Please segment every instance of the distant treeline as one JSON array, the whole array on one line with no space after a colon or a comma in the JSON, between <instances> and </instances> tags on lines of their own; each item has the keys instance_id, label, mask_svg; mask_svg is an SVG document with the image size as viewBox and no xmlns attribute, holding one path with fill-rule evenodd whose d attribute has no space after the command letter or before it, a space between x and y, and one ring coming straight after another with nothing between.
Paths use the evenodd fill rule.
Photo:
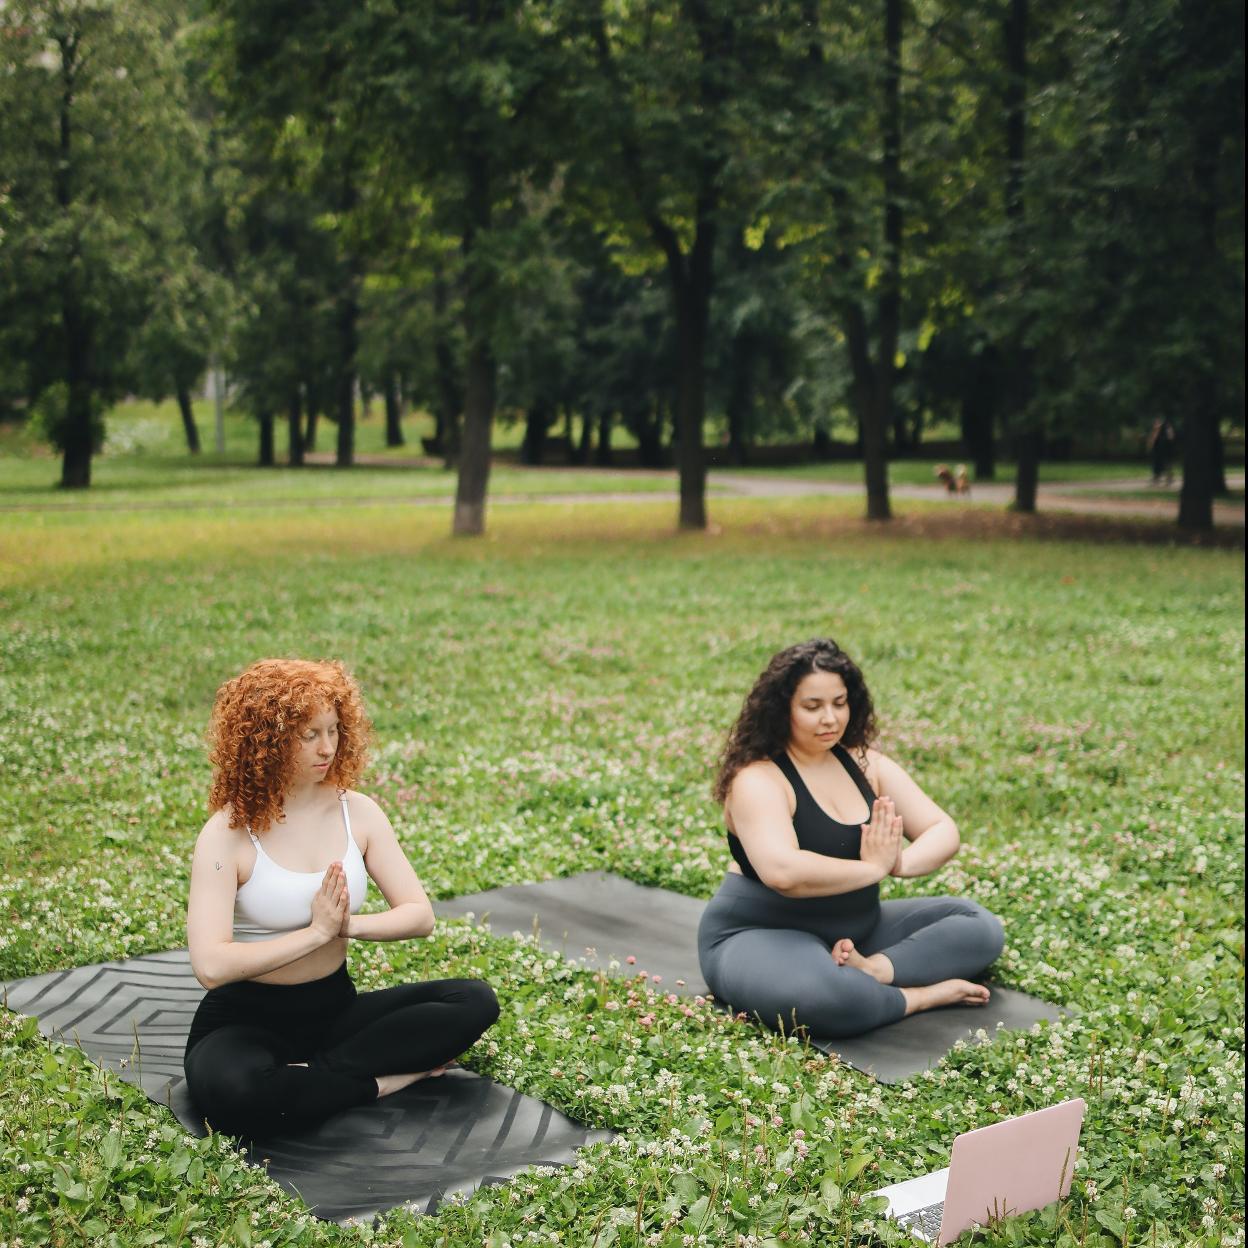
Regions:
<instances>
[{"instance_id":1,"label":"distant treeline","mask_svg":"<svg viewBox=\"0 0 1248 1248\"><path fill-rule=\"evenodd\" d=\"M1094 0L1035 7L1024 0L822 2L818 0L430 0L414 5L206 0L182 7L143 0L107 4L19 0L0 14L0 410L35 414L63 455L62 484L88 486L106 407L122 393L179 398L190 451L200 449L190 396L210 367L225 372L259 429L260 462L300 465L326 419L342 466L352 464L358 388L383 399L390 444L403 443L402 410L413 403L435 415L426 450L458 468L455 532L482 531L492 427L500 412L524 422L523 456L611 463L613 429L631 432L639 462L679 467L681 526L704 526L707 459L746 464L760 442L803 444L821 456L849 443L864 460L870 517L888 518L887 456L912 452L932 425L961 432L957 448L979 478L992 477L1003 445L1017 465L1015 506L1034 510L1038 462L1078 439L1139 448L1157 417L1173 423L1184 465L1179 523L1208 528L1223 479L1224 431L1243 429L1243 12L1232 0Z\"/></svg>"}]
</instances>

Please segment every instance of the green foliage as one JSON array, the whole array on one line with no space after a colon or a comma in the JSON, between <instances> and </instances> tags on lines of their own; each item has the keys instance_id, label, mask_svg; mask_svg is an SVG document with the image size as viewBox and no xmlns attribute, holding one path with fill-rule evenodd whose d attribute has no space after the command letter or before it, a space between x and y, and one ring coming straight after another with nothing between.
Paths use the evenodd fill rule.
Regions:
<instances>
[{"instance_id":1,"label":"green foliage","mask_svg":"<svg viewBox=\"0 0 1248 1248\"><path fill-rule=\"evenodd\" d=\"M180 236L179 201L193 127L177 75L170 40L172 29L161 6L141 0L106 5L32 0L6 6L0 39L0 146L6 154L0 201L0 370L9 386L33 400L57 383L64 384L65 418L46 424L58 446L98 443L100 408L136 380L129 352L149 320L161 313L160 286L174 265L169 243Z\"/></svg>"}]
</instances>

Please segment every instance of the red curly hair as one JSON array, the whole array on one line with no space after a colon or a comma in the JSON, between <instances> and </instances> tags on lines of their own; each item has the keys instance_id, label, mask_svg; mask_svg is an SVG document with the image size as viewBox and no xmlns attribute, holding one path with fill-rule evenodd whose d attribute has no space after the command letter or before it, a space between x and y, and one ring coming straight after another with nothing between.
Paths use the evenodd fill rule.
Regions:
<instances>
[{"instance_id":1,"label":"red curly hair","mask_svg":"<svg viewBox=\"0 0 1248 1248\"><path fill-rule=\"evenodd\" d=\"M254 833L264 832L282 817L284 799L289 789L299 727L324 708L332 708L340 720L337 751L324 780L344 791L354 786L365 766L367 744L371 731L357 684L340 662L275 659L260 660L219 687L209 726L210 757L214 770L209 796L210 811L228 809L231 827L249 827Z\"/></svg>"}]
</instances>

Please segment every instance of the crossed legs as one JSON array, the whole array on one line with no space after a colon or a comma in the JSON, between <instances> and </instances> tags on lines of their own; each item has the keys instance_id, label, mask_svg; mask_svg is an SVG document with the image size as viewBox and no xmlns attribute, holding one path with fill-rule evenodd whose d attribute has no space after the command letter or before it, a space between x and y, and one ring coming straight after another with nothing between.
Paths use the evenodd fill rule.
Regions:
<instances>
[{"instance_id":1,"label":"crossed legs","mask_svg":"<svg viewBox=\"0 0 1248 1248\"><path fill-rule=\"evenodd\" d=\"M314 1035L305 1027L287 1029L236 1022L211 1031L187 1053L185 1067L191 1096L214 1127L235 1134L252 1137L306 1128L342 1110L373 1101L445 1065L471 1046L498 1016L498 1000L487 984L474 980L440 980L360 994Z\"/></svg>"},{"instance_id":2,"label":"crossed legs","mask_svg":"<svg viewBox=\"0 0 1248 1248\"><path fill-rule=\"evenodd\" d=\"M984 1003L988 998L987 990L963 977L981 973L1004 947L1000 920L972 901L937 897L884 902L878 922L859 942L837 940L831 950L821 937L803 930L747 927L722 939L702 968L715 997L788 1032L798 1025L819 1036L846 1037L869 1031L918 1011L942 1005Z\"/></svg>"}]
</instances>

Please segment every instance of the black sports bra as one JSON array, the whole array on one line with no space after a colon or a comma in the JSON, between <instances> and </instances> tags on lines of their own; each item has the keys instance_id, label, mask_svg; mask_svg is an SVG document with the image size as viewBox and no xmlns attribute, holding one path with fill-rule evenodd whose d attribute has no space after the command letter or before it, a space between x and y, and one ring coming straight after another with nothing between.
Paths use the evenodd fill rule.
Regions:
<instances>
[{"instance_id":1,"label":"black sports bra","mask_svg":"<svg viewBox=\"0 0 1248 1248\"><path fill-rule=\"evenodd\" d=\"M856 860L861 856L861 825L841 823L827 814L813 797L788 754L782 753L772 759L792 786L796 800L793 822L799 848L832 857ZM836 744L832 749L868 804L868 813L863 822L869 821L876 796L861 769L843 746ZM835 896L837 908L849 911L865 910L878 902L879 885L870 886ZM729 831L728 838L730 852L746 877L761 883L739 838Z\"/></svg>"}]
</instances>

